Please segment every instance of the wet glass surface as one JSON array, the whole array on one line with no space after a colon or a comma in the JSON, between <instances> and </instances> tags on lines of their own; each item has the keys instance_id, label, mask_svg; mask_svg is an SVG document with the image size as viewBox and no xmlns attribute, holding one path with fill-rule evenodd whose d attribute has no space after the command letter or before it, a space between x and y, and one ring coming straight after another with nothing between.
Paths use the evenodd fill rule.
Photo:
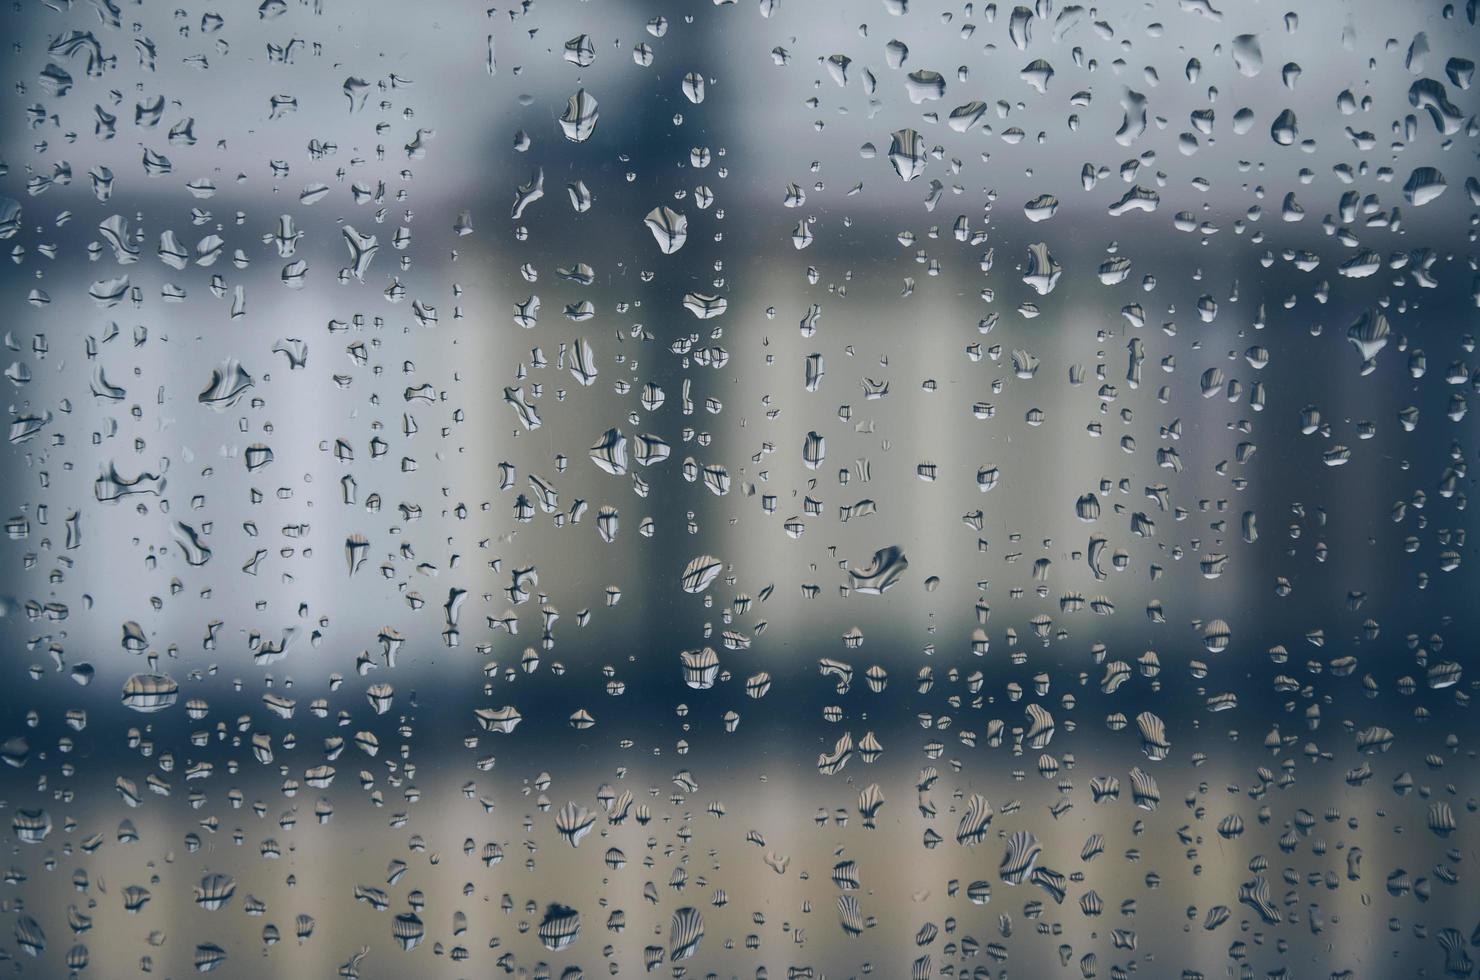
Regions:
<instances>
[{"instance_id":1,"label":"wet glass surface","mask_svg":"<svg viewBox=\"0 0 1480 980\"><path fill-rule=\"evenodd\" d=\"M0 968L25 976L474 977L1468 977L1480 955L1474 690L1480 580L1467 532L1480 384L1475 4L1220 5L1201 0L1103 6L800 0L536 0L514 5L264 0L259 6L24 0L2 12L7 111L0 113L0 276L9 443L0 454L0 836Z\"/></svg>"}]
</instances>

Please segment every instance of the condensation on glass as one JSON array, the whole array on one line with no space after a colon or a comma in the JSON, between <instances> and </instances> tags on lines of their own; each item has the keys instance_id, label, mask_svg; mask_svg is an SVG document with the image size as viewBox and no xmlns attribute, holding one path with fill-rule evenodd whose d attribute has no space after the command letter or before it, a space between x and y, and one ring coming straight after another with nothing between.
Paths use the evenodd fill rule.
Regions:
<instances>
[{"instance_id":1,"label":"condensation on glass","mask_svg":"<svg viewBox=\"0 0 1480 980\"><path fill-rule=\"evenodd\" d=\"M1477 556L1467 534L1480 432L1468 410L1480 390L1475 3L942 3L923 0L534 0L490 7L454 2L23 0L1 12L0 249L8 444L0 454L0 867L0 957L20 976L780 978L1473 977L1477 972Z\"/></svg>"}]
</instances>

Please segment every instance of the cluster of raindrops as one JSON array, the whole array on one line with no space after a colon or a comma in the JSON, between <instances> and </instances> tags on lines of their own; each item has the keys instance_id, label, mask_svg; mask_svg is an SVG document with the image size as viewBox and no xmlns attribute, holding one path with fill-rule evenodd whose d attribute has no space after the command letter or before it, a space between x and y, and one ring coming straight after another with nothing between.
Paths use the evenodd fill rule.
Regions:
<instances>
[{"instance_id":1,"label":"cluster of raindrops","mask_svg":"<svg viewBox=\"0 0 1480 980\"><path fill-rule=\"evenodd\" d=\"M1466 503L1480 442L1467 400L1480 394L1480 131L1473 90L1477 3L1282 9L1194 0L1118 6L886 0L397 5L275 0L232 7L56 0L5 12L10 113L0 114L0 220L9 445L0 462L0 634L5 639L0 954L22 976L610 976L991 978L1018 975L1286 978L1480 975L1480 899L1469 886L1479 795L1467 659L1480 641Z\"/></svg>"}]
</instances>

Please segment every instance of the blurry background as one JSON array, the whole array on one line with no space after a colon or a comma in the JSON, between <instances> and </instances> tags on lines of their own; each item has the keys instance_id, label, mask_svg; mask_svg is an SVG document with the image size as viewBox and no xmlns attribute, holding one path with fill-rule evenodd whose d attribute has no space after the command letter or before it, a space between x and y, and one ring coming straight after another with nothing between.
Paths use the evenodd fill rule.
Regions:
<instances>
[{"instance_id":1,"label":"blurry background","mask_svg":"<svg viewBox=\"0 0 1480 980\"><path fill-rule=\"evenodd\" d=\"M662 969L723 976L1220 975L1462 975L1480 907L1466 884L1474 814L1468 660L1476 639L1474 550L1465 537L1475 375L1473 16L1441 5L1225 9L1186 3L1119 9L882 3L531 3L513 8L269 2L252 7L26 4L8 11L1 223L13 261L3 279L11 444L3 455L5 639L6 952L25 975L178 976L215 962L225 975L332 976L347 962L364 977L642 973L662 946ZM1029 830L1066 892L1001 876L1009 836ZM850 574L896 546L909 565L883 596L850 590ZM699 908L706 931L693 958L669 965L675 910ZM142 714L121 697L132 675L179 686L173 705ZM643 218L662 205L686 216L686 243L665 255ZM589 140L567 140L559 119L579 89L600 108ZM711 689L686 685L679 653L710 647L721 665ZM904 182L888 158L896 132L922 140L924 173ZM567 946L539 935L551 902L577 909L582 928ZM626 438L627 472L612 476L590 454L609 428ZM1037 242L1063 270L1045 296L1023 280ZM568 800L592 814L594 830L573 849L556 820ZM974 793L997 814L980 842L957 838ZM723 568L700 594L680 588L686 565L711 555ZM211 873L234 879L234 897L213 911L195 893ZM523 720L507 735L482 730L473 712L510 706ZM684 305L691 294L724 298L724 314L700 321ZM1139 737L1143 711L1165 726L1166 758ZM357 277L348 242L374 235L377 251ZM1160 801L1131 798L1134 768L1154 777ZM667 444L668 459L639 465L639 435ZM588 387L569 368L583 342L598 373ZM856 897L862 935L846 933L838 897ZM858 809L870 785L886 799L870 829ZM1285 108L1299 121L1291 146L1270 133ZM1156 207L1112 213L1139 186ZM1030 731L1029 703L1050 713L1053 732ZM541 424L527 428L508 399L534 405ZM826 446L814 469L802 449L814 431ZM617 510L613 541L597 529L602 507ZM520 186L545 191L513 218ZM165 231L185 260L161 260Z\"/></svg>"}]
</instances>

